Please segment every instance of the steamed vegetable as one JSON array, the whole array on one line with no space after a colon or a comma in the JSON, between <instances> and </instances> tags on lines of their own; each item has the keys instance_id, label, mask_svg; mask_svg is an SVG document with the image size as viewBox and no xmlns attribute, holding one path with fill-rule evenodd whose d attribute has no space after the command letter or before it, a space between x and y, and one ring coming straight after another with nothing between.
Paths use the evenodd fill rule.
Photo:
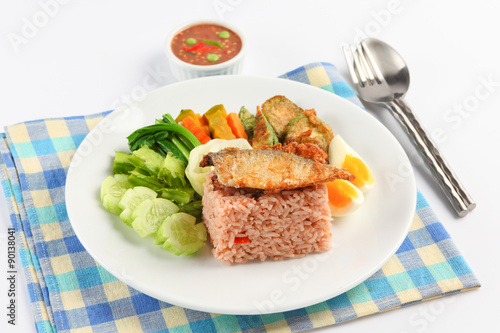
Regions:
<instances>
[{"instance_id":1,"label":"steamed vegetable","mask_svg":"<svg viewBox=\"0 0 500 333\"><path fill-rule=\"evenodd\" d=\"M226 118L228 126L231 128L232 132L236 138L239 138L248 139L248 137L242 124L240 119L236 113L230 113Z\"/></svg>"},{"instance_id":2,"label":"steamed vegetable","mask_svg":"<svg viewBox=\"0 0 500 333\"><path fill-rule=\"evenodd\" d=\"M220 110L216 110L208 119L209 125L209 131L213 139L224 139L229 140L236 139L236 136L232 132L231 128L230 128L226 119L227 115Z\"/></svg>"},{"instance_id":3,"label":"steamed vegetable","mask_svg":"<svg viewBox=\"0 0 500 333\"><path fill-rule=\"evenodd\" d=\"M115 153L115 157L113 163L113 174L127 174L135 168L130 162L130 158L133 154L117 151Z\"/></svg>"},{"instance_id":4,"label":"steamed vegetable","mask_svg":"<svg viewBox=\"0 0 500 333\"><path fill-rule=\"evenodd\" d=\"M184 119L185 118L189 116L195 117L195 114L193 110L189 109L182 109L179 114L175 119L175 123L179 124L179 123L183 121Z\"/></svg>"},{"instance_id":5,"label":"steamed vegetable","mask_svg":"<svg viewBox=\"0 0 500 333\"><path fill-rule=\"evenodd\" d=\"M202 221L202 201L200 200L196 200L198 201L193 201L180 207L180 212L183 212L193 216L197 218L197 223Z\"/></svg>"},{"instance_id":6,"label":"steamed vegetable","mask_svg":"<svg viewBox=\"0 0 500 333\"><path fill-rule=\"evenodd\" d=\"M196 138L200 141L201 144L205 144L207 142L211 140L210 136L206 133L200 122L195 120L192 116L187 116L182 120L181 124L192 133L194 134ZM195 117L197 120L196 116Z\"/></svg>"},{"instance_id":7,"label":"steamed vegetable","mask_svg":"<svg viewBox=\"0 0 500 333\"><path fill-rule=\"evenodd\" d=\"M203 119L204 117L209 124L211 118L218 112L222 113L223 117L225 118L227 117L227 113L225 108L223 104L219 104L212 107L203 114Z\"/></svg>"},{"instance_id":8,"label":"steamed vegetable","mask_svg":"<svg viewBox=\"0 0 500 333\"><path fill-rule=\"evenodd\" d=\"M156 124L144 127L135 131L127 138L129 143L130 150L134 151L145 145L161 154L161 155L166 156L168 152L172 152L174 156L181 160L186 164L188 160L190 151L201 144L199 140L188 130L184 127L175 123L173 119L169 114L165 114L161 120L158 120Z\"/></svg>"},{"instance_id":9,"label":"steamed vegetable","mask_svg":"<svg viewBox=\"0 0 500 333\"><path fill-rule=\"evenodd\" d=\"M155 191L159 191L167 185L162 182L157 178L150 175L139 169L134 169L130 174L128 179L129 183L135 186L141 186L146 187Z\"/></svg>"},{"instance_id":10,"label":"steamed vegetable","mask_svg":"<svg viewBox=\"0 0 500 333\"><path fill-rule=\"evenodd\" d=\"M130 163L137 168L146 173L152 176L156 176L160 170L163 164L164 158L159 154L154 151L147 146L143 146L136 150L135 150L129 158Z\"/></svg>"},{"instance_id":11,"label":"steamed vegetable","mask_svg":"<svg viewBox=\"0 0 500 333\"><path fill-rule=\"evenodd\" d=\"M158 172L157 175L158 178L166 183L171 187L181 187L186 186L185 171L185 163L178 159L170 152L169 152L163 160L161 167Z\"/></svg>"},{"instance_id":12,"label":"steamed vegetable","mask_svg":"<svg viewBox=\"0 0 500 333\"><path fill-rule=\"evenodd\" d=\"M186 205L193 201L195 192L193 188L192 187L184 186L186 187L170 188L162 188L160 193L160 197L170 200L174 201L180 204Z\"/></svg>"}]
</instances>

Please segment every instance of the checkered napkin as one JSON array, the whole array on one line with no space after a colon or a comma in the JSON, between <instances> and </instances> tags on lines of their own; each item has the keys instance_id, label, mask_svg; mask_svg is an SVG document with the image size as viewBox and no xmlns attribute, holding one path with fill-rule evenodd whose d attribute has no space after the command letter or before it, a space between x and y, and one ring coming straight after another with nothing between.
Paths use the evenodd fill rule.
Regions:
<instances>
[{"instance_id":1,"label":"checkered napkin","mask_svg":"<svg viewBox=\"0 0 500 333\"><path fill-rule=\"evenodd\" d=\"M8 205L11 220L16 232L20 258L25 274L36 327L39 332L203 332L294 332L329 325L412 304L439 296L456 293L479 287L479 283L423 196L419 192L415 216L409 233L401 247L385 266L366 281L346 293L321 303L289 312L264 315L240 316L205 313L182 308L159 301L137 291L118 280L96 263L79 242L72 229L66 212L64 195L66 174L74 152L86 135L107 113L86 116L37 120L6 127L6 134L0 134L0 167L1 181ZM313 63L290 72L282 77L321 87L360 105L353 92L338 74L334 66L326 63Z\"/></svg>"}]
</instances>

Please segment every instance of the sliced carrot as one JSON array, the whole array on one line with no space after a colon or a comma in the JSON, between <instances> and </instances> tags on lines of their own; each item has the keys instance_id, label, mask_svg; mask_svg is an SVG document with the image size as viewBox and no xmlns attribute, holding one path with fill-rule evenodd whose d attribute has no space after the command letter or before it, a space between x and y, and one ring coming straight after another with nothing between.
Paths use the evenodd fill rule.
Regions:
<instances>
[{"instance_id":1,"label":"sliced carrot","mask_svg":"<svg viewBox=\"0 0 500 333\"><path fill-rule=\"evenodd\" d=\"M192 116L186 116L182 121L182 126L189 130L190 132L196 136L196 137L200 142L200 143L204 144L211 140L210 136L208 136L200 125L194 120Z\"/></svg>"},{"instance_id":2,"label":"sliced carrot","mask_svg":"<svg viewBox=\"0 0 500 333\"><path fill-rule=\"evenodd\" d=\"M236 113L231 113L226 118L227 122L236 138L241 138L248 139L248 135L247 135L239 117Z\"/></svg>"},{"instance_id":3,"label":"sliced carrot","mask_svg":"<svg viewBox=\"0 0 500 333\"><path fill-rule=\"evenodd\" d=\"M207 134L208 136L209 134L209 124L205 117L197 113L196 116L203 128Z\"/></svg>"}]
</instances>

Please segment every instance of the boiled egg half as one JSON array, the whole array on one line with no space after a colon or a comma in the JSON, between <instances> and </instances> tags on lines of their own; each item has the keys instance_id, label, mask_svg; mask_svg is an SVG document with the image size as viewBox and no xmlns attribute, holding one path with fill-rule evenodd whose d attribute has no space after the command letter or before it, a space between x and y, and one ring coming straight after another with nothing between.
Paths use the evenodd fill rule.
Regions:
<instances>
[{"instance_id":1,"label":"boiled egg half","mask_svg":"<svg viewBox=\"0 0 500 333\"><path fill-rule=\"evenodd\" d=\"M340 135L336 135L329 144L329 163L339 168L343 168L351 174L355 176L355 179L351 182L354 185L364 193L370 190L374 185L374 178L372 172L368 166L358 153L355 152L343 139Z\"/></svg>"},{"instance_id":2,"label":"boiled egg half","mask_svg":"<svg viewBox=\"0 0 500 333\"><path fill-rule=\"evenodd\" d=\"M353 212L359 208L364 201L364 196L362 192L354 185L350 182L342 179L337 179L331 182L327 182L326 185L328 190L329 204L331 211L332 216L342 216L347 215Z\"/></svg>"}]
</instances>

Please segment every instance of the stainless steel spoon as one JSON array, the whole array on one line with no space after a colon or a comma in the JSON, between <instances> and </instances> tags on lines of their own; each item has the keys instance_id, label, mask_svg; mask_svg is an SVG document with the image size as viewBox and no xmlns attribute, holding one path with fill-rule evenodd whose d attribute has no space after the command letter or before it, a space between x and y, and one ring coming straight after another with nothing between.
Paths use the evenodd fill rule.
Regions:
<instances>
[{"instance_id":1,"label":"stainless steel spoon","mask_svg":"<svg viewBox=\"0 0 500 333\"><path fill-rule=\"evenodd\" d=\"M464 216L477 205L467 192L440 152L438 148L425 130L412 110L403 98L409 89L410 79L408 67L402 57L389 45L379 40L373 38L369 38L362 41L356 53L358 68L369 74L365 82L374 89L365 88L365 93L372 102L386 104L407 131L422 157L459 215Z\"/></svg>"}]
</instances>

